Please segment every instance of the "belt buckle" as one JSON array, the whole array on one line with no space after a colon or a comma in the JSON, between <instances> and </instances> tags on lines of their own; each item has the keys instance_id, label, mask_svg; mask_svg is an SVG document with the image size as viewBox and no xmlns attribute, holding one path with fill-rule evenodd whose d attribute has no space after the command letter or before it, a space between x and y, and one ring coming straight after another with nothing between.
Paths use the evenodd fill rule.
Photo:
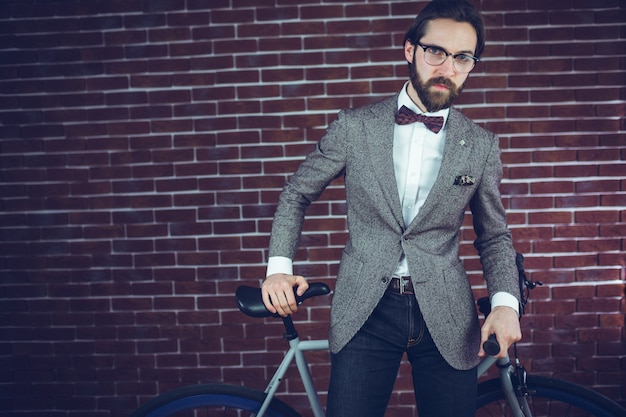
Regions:
<instances>
[{"instance_id":1,"label":"belt buckle","mask_svg":"<svg viewBox=\"0 0 626 417\"><path fill-rule=\"evenodd\" d=\"M399 277L399 291L400 295L403 295L405 290L406 284L408 280L406 281L401 277Z\"/></svg>"}]
</instances>

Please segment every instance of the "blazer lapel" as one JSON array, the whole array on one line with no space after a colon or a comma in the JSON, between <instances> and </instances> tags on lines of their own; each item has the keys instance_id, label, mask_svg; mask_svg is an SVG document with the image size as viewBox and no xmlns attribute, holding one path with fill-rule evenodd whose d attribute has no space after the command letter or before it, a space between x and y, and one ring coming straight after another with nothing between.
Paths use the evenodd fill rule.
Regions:
<instances>
[{"instance_id":1,"label":"blazer lapel","mask_svg":"<svg viewBox=\"0 0 626 417\"><path fill-rule=\"evenodd\" d=\"M402 211L398 194L393 161L393 144L395 116L398 95L394 96L375 105L371 109L371 117L363 121L365 130L365 138L369 151L369 156L378 181L395 221L401 229L404 229L404 223L402 219Z\"/></svg>"}]
</instances>

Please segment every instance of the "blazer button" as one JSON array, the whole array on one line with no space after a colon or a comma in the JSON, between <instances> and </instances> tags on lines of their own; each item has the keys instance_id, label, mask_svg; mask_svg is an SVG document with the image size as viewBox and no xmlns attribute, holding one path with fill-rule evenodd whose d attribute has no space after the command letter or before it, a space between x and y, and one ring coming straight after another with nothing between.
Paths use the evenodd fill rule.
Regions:
<instances>
[{"instance_id":1,"label":"blazer button","mask_svg":"<svg viewBox=\"0 0 626 417\"><path fill-rule=\"evenodd\" d=\"M387 277L383 277L381 280L382 283L387 284L389 282L389 278Z\"/></svg>"}]
</instances>

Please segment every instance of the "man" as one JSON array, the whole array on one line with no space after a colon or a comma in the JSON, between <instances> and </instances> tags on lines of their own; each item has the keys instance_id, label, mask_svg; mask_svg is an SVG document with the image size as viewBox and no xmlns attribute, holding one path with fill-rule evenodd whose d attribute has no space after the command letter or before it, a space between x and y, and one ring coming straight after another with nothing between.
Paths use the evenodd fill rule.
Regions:
<instances>
[{"instance_id":1,"label":"man","mask_svg":"<svg viewBox=\"0 0 626 417\"><path fill-rule=\"evenodd\" d=\"M444 416L450 417L473 416L477 377L475 367L484 353L480 345L491 334L496 334L503 356L510 345L521 338L518 317L519 293L513 246L498 188L502 174L497 138L450 107L484 49L484 27L479 12L464 0L433 0L416 18L405 37L403 54L409 65L410 79L398 94L382 102L356 109L341 111L317 146L288 181L280 197L273 224L267 276L261 288L267 309L285 316L296 311L293 288L301 295L308 286L304 276L293 276L291 261L295 254L306 209L333 179L344 174L349 235L342 257L332 303L330 330L331 373L327 407L328 417L383 417L404 352L411 364L419 416L429 417ZM492 302L492 312L480 330L470 285L458 254L459 234L467 205L472 210L477 249ZM435 118L419 119L414 113Z\"/></svg>"}]
</instances>

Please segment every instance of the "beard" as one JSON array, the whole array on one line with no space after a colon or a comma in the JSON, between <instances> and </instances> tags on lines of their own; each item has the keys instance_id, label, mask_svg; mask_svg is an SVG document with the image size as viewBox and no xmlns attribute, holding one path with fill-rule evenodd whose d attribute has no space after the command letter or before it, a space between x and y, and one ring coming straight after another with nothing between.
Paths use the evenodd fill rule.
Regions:
<instances>
[{"instance_id":1,"label":"beard","mask_svg":"<svg viewBox=\"0 0 626 417\"><path fill-rule=\"evenodd\" d=\"M442 77L432 78L426 81L422 80L416 69L416 56L414 52L413 62L409 66L410 81L417 93L420 100L428 112L435 112L450 107L454 101L461 93L463 86L457 86L449 79ZM430 91L431 87L438 84L448 87L449 91Z\"/></svg>"}]
</instances>

